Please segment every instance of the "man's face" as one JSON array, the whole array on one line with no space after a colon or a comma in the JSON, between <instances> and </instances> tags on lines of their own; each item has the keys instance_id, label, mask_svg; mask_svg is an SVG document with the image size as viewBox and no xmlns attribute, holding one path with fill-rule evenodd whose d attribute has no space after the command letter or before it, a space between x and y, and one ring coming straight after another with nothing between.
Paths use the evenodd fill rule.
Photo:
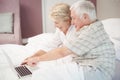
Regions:
<instances>
[{"instance_id":1,"label":"man's face","mask_svg":"<svg viewBox=\"0 0 120 80\"><path fill-rule=\"evenodd\" d=\"M72 19L71 24L75 25L77 32L82 26L83 28L83 24L82 17L80 19L80 16L76 15L75 11L73 10L71 10L71 17Z\"/></svg>"}]
</instances>

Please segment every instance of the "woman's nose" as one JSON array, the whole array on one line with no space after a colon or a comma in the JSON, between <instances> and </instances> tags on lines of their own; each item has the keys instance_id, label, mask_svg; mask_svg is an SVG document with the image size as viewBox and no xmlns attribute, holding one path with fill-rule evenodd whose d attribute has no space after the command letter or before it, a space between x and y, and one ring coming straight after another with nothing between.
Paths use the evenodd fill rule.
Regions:
<instances>
[{"instance_id":1,"label":"woman's nose","mask_svg":"<svg viewBox=\"0 0 120 80\"><path fill-rule=\"evenodd\" d=\"M55 27L57 27L57 24L54 24Z\"/></svg>"},{"instance_id":2,"label":"woman's nose","mask_svg":"<svg viewBox=\"0 0 120 80\"><path fill-rule=\"evenodd\" d=\"M72 19L71 24L74 25L74 21Z\"/></svg>"}]
</instances>

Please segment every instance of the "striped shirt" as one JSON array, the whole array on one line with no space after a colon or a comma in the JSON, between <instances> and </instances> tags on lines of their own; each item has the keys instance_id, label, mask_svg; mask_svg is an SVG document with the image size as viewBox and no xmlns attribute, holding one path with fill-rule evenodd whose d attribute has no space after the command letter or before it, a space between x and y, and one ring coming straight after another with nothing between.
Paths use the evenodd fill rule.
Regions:
<instances>
[{"instance_id":1,"label":"striped shirt","mask_svg":"<svg viewBox=\"0 0 120 80\"><path fill-rule=\"evenodd\" d=\"M79 31L76 32L75 29L71 31L69 37L66 37L66 38L63 43L64 45L74 53L75 53L76 56L72 59L78 63L78 65L83 66L85 78L85 80L111 80L114 73L115 63L115 52L113 43L110 41L109 37L105 31L103 26L101 22L99 21L97 21L87 26L82 27Z\"/></svg>"}]
</instances>

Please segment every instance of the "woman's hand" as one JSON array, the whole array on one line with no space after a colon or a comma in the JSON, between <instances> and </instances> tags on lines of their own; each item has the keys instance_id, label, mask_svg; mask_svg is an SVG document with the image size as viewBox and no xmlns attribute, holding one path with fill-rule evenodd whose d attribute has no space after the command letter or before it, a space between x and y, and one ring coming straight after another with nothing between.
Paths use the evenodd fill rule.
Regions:
<instances>
[{"instance_id":1,"label":"woman's hand","mask_svg":"<svg viewBox=\"0 0 120 80\"><path fill-rule=\"evenodd\" d=\"M34 66L40 61L39 58L41 56L45 54L46 52L44 50L40 50L33 55L27 58L23 61L21 65L25 65Z\"/></svg>"},{"instance_id":2,"label":"woman's hand","mask_svg":"<svg viewBox=\"0 0 120 80\"><path fill-rule=\"evenodd\" d=\"M28 58L27 58L23 61L21 65L25 65L25 64L32 67L37 65L37 64L39 61L39 57L30 57Z\"/></svg>"}]
</instances>

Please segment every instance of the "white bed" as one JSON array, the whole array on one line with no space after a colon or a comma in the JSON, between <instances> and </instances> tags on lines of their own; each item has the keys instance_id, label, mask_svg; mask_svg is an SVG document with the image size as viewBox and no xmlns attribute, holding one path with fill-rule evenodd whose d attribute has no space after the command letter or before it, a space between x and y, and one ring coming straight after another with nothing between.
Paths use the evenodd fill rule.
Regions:
<instances>
[{"instance_id":1,"label":"white bed","mask_svg":"<svg viewBox=\"0 0 120 80\"><path fill-rule=\"evenodd\" d=\"M22 62L20 61L23 61L26 57L31 55L35 52L41 48L46 48L40 45L48 45L46 44L46 40L49 41L47 40L52 40L52 37L53 33L45 33L43 34L32 37L28 39L28 44L24 46L18 45L7 44L5 45L0 45L0 49L2 49L3 50L9 55L11 59L14 64L18 64ZM102 21L105 27L106 32L108 33L111 39L115 45L116 53L116 64L115 77L114 75L113 80L120 80L120 70L119 72L120 66L120 19L116 18L112 18L110 19L104 20ZM9 61L7 61L2 53L2 51L0 50L0 58L1 56L0 61L0 80L20 80L16 78L14 74L9 67L8 63L7 62ZM48 48L48 50L50 49L52 48ZM29 80L31 79L26 79Z\"/></svg>"}]
</instances>

